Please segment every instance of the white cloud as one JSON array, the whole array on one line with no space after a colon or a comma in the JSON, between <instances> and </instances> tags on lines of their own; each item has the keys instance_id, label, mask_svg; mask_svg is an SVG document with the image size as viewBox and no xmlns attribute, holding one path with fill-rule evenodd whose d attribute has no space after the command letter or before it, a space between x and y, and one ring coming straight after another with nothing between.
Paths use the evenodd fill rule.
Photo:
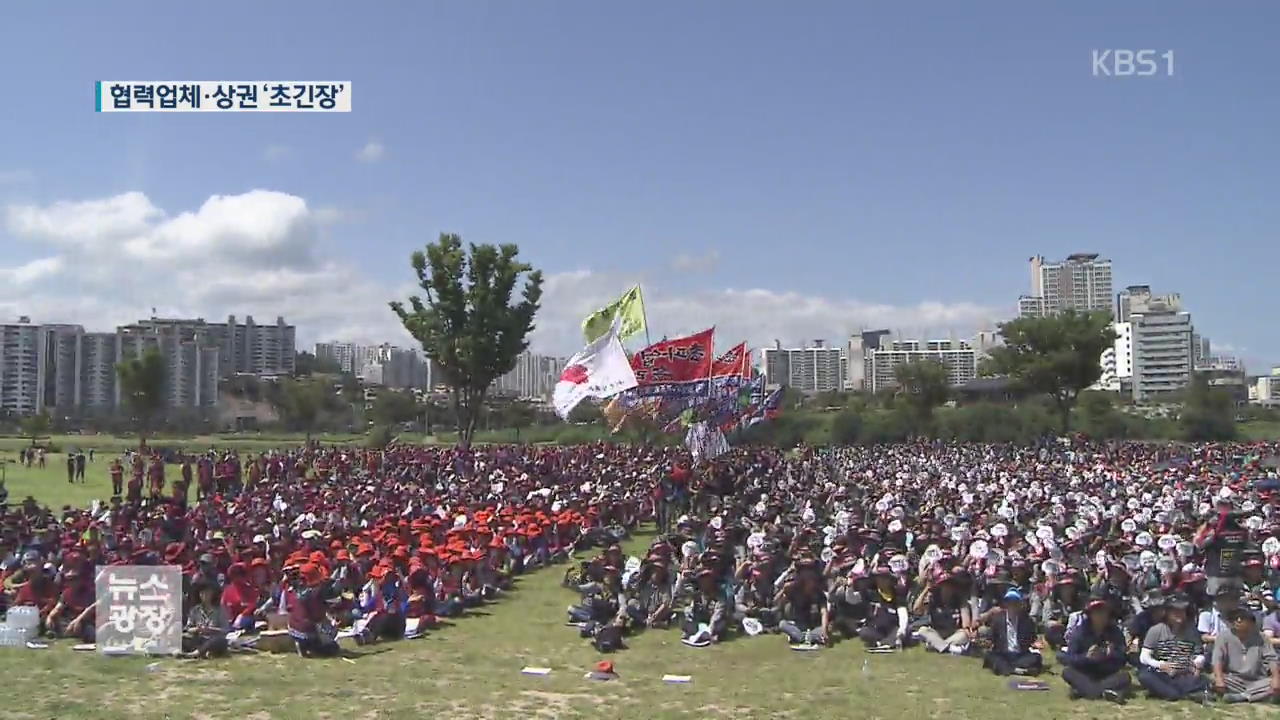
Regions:
<instances>
[{"instance_id":1,"label":"white cloud","mask_svg":"<svg viewBox=\"0 0 1280 720\"><path fill-rule=\"evenodd\" d=\"M4 214L11 235L63 253L10 268L0 268L0 317L27 315L40 322L76 322L91 330L103 330L147 316L153 306L161 315L196 316L214 319L252 314L264 322L281 315L299 327L300 345L340 334L356 341L412 342L386 304L409 288L391 288L351 269L349 264L316 252L320 225L338 218L337 210L312 210L302 198L274 191L256 190L238 195L212 196L197 209L169 216L140 192L81 202L60 202L45 206L18 205L9 207Z\"/></svg>"},{"instance_id":2,"label":"white cloud","mask_svg":"<svg viewBox=\"0 0 1280 720\"><path fill-rule=\"evenodd\" d=\"M716 325L719 345L728 346L745 339L758 349L779 340L786 346L799 346L818 338L841 344L852 334L865 329L889 329L911 335L946 337L952 332L962 339L978 329L991 327L991 319L1007 315L1009 311L965 302L928 301L909 305L897 305L755 288L705 290L692 293L671 293L646 285L644 289L650 339L657 341L663 336L677 337ZM642 279L638 276L600 274L584 270L548 275L544 285L543 308L530 344L541 352L568 353L581 346L580 323L584 316L614 299L626 288Z\"/></svg>"},{"instance_id":3,"label":"white cloud","mask_svg":"<svg viewBox=\"0 0 1280 720\"><path fill-rule=\"evenodd\" d=\"M34 260L13 268L0 268L0 283L20 285L25 286L56 275L62 271L64 267L63 258L55 256Z\"/></svg>"},{"instance_id":4,"label":"white cloud","mask_svg":"<svg viewBox=\"0 0 1280 720\"><path fill-rule=\"evenodd\" d=\"M713 248L702 254L679 253L671 260L671 268L676 271L683 272L708 272L715 269L718 265L720 260L720 254L717 249Z\"/></svg>"},{"instance_id":5,"label":"white cloud","mask_svg":"<svg viewBox=\"0 0 1280 720\"><path fill-rule=\"evenodd\" d=\"M31 171L23 169L18 169L14 170L0 170L0 185L26 183L34 180L34 175Z\"/></svg>"},{"instance_id":6,"label":"white cloud","mask_svg":"<svg viewBox=\"0 0 1280 720\"><path fill-rule=\"evenodd\" d=\"M376 163L384 157L386 150L385 146L378 140L369 140L356 154L356 159L362 162L369 163Z\"/></svg>"},{"instance_id":7,"label":"white cloud","mask_svg":"<svg viewBox=\"0 0 1280 720\"><path fill-rule=\"evenodd\" d=\"M288 157L291 153L291 148L285 145L279 144L270 144L264 149L263 156L265 161L272 162L278 162Z\"/></svg>"},{"instance_id":8,"label":"white cloud","mask_svg":"<svg viewBox=\"0 0 1280 720\"><path fill-rule=\"evenodd\" d=\"M311 207L303 198L271 190L255 190L237 195L213 195L196 209L167 213L139 192L85 201L10 206L2 215L13 238L31 241L48 255L12 268L0 268L0 318L28 315L39 322L73 322L100 331L147 316L153 306L160 315L220 319L232 314L270 322L279 314L298 327L300 347L328 339L414 344L386 303L420 293L406 264L398 286L364 275L346 258L318 251L322 226L345 217L336 209ZM963 336L1008 312L972 304L937 301L900 305L748 287L675 292L648 281L643 273L617 274L581 270L547 273L542 307L530 345L539 352L567 355L581 347L580 320L636 283L643 283L652 340L691 333L715 324L722 346L746 339L758 348L778 340L789 346L820 338L839 344L861 329L889 328L907 335Z\"/></svg>"}]
</instances>

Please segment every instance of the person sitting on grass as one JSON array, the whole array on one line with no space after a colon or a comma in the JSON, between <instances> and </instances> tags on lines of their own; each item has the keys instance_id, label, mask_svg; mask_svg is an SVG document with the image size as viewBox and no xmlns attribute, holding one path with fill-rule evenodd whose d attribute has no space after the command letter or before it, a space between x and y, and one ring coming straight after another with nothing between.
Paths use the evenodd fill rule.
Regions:
<instances>
[{"instance_id":1,"label":"person sitting on grass","mask_svg":"<svg viewBox=\"0 0 1280 720\"><path fill-rule=\"evenodd\" d=\"M94 642L96 633L95 618L96 605L94 584L78 565L72 565L64 570L62 578L63 587L59 600L47 617L47 626L57 637L68 638L77 638L87 643Z\"/></svg>"},{"instance_id":2,"label":"person sitting on grass","mask_svg":"<svg viewBox=\"0 0 1280 720\"><path fill-rule=\"evenodd\" d=\"M1153 697L1169 700L1180 700L1191 696L1203 701L1207 684L1200 671L1205 661L1201 636L1188 620L1189 599L1178 593L1167 597L1164 621L1152 627L1144 639L1140 659L1139 681Z\"/></svg>"},{"instance_id":3,"label":"person sitting on grass","mask_svg":"<svg viewBox=\"0 0 1280 720\"><path fill-rule=\"evenodd\" d=\"M777 608L780 619L779 630L786 635L791 644L801 646L829 646L832 640L830 632L830 610L816 561L811 558L802 558L796 562L795 576L783 585L777 596Z\"/></svg>"},{"instance_id":4,"label":"person sitting on grass","mask_svg":"<svg viewBox=\"0 0 1280 720\"><path fill-rule=\"evenodd\" d=\"M219 590L216 585L204 579L198 579L193 584L190 597L195 600L187 615L182 641L183 650L185 657L199 659L225 655L228 649L227 634L229 626L225 612L218 602Z\"/></svg>"},{"instance_id":5,"label":"person sitting on grass","mask_svg":"<svg viewBox=\"0 0 1280 720\"><path fill-rule=\"evenodd\" d=\"M914 616L923 617L926 624L919 628L919 635L926 644L926 648L939 653L963 654L969 646L970 638L966 628L971 624L969 603L959 590L954 570L950 572L941 569L928 579L912 610Z\"/></svg>"},{"instance_id":6,"label":"person sitting on grass","mask_svg":"<svg viewBox=\"0 0 1280 720\"><path fill-rule=\"evenodd\" d=\"M906 604L906 590L898 584L892 569L887 566L879 566L872 572L873 586L863 599L868 603L866 624L857 633L867 647L875 649L887 649L902 646L906 638L908 623L908 614Z\"/></svg>"},{"instance_id":7,"label":"person sitting on grass","mask_svg":"<svg viewBox=\"0 0 1280 720\"><path fill-rule=\"evenodd\" d=\"M1001 607L989 611L982 619L990 629L991 650L986 653L983 665L997 675L1037 675L1043 670L1043 659L1035 649L1037 642L1035 625L1028 613L1025 599L1020 591L1011 587L1001 597Z\"/></svg>"},{"instance_id":8,"label":"person sitting on grass","mask_svg":"<svg viewBox=\"0 0 1280 720\"><path fill-rule=\"evenodd\" d=\"M728 623L728 607L714 571L709 568L704 568L696 572L696 588L684 613L682 642L689 645L701 647L718 642L723 639Z\"/></svg>"},{"instance_id":9,"label":"person sitting on grass","mask_svg":"<svg viewBox=\"0 0 1280 720\"><path fill-rule=\"evenodd\" d=\"M286 598L285 609L288 614L288 632L294 640L299 655L303 657L334 657L340 652L324 600L323 589L325 578L320 567L311 563L305 563L299 567L294 587L282 591Z\"/></svg>"},{"instance_id":10,"label":"person sitting on grass","mask_svg":"<svg viewBox=\"0 0 1280 720\"><path fill-rule=\"evenodd\" d=\"M1214 689L1223 694L1223 699L1228 703L1249 702L1262 702L1280 696L1280 663L1275 649L1259 634L1255 614L1247 608L1237 608L1228 615L1230 630L1219 635L1214 645L1212 668Z\"/></svg>"},{"instance_id":11,"label":"person sitting on grass","mask_svg":"<svg viewBox=\"0 0 1280 720\"><path fill-rule=\"evenodd\" d=\"M398 575L386 564L377 564L368 573L369 579L360 592L356 613L359 620L360 629L355 636L357 643L362 645L381 639L393 640L403 638L405 626L405 617L402 611L401 584Z\"/></svg>"},{"instance_id":12,"label":"person sitting on grass","mask_svg":"<svg viewBox=\"0 0 1280 720\"><path fill-rule=\"evenodd\" d=\"M1106 597L1091 597L1085 608L1086 620L1073 634L1066 652L1059 653L1058 660L1064 666L1062 677L1070 685L1072 698L1104 699L1124 704L1130 691L1131 679L1127 666L1126 647L1123 631L1113 617L1113 606Z\"/></svg>"},{"instance_id":13,"label":"person sitting on grass","mask_svg":"<svg viewBox=\"0 0 1280 720\"><path fill-rule=\"evenodd\" d=\"M644 565L638 572L631 591L627 593L626 608L632 624L636 627L665 628L669 625L673 612L673 585L674 581L669 569L669 561L661 555L651 555Z\"/></svg>"}]
</instances>

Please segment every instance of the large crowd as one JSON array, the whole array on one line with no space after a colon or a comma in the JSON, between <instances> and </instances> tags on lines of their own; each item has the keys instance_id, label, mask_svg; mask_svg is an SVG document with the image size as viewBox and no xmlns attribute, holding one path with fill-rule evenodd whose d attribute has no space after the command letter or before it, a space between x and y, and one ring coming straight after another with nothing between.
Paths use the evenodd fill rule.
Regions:
<instances>
[{"instance_id":1,"label":"large crowd","mask_svg":"<svg viewBox=\"0 0 1280 720\"><path fill-rule=\"evenodd\" d=\"M1157 698L1261 702L1279 695L1280 484L1276 444L1161 445L1077 440L1030 446L927 443L788 451L742 448L696 465L683 450L609 445L451 449L393 446L383 450L311 446L250 455L213 451L198 456L133 454L109 463L112 497L90 508L49 510L31 499L6 505L0 530L4 604L37 606L43 633L90 642L95 635L95 569L112 565L179 565L184 576L184 652L194 657L223 654L240 638L280 627L304 656L337 654L342 636L361 643L416 637L440 621L500 597L519 573L569 560L564 583L577 592L567 620L602 652L621 650L634 632L673 627L688 646L703 647L734 634L780 636L796 650L817 651L847 637L871 652L932 652L975 659L997 675L1035 676L1053 656L1074 696L1125 701L1139 686ZM645 521L659 528L647 551L629 558L621 545Z\"/></svg>"}]
</instances>

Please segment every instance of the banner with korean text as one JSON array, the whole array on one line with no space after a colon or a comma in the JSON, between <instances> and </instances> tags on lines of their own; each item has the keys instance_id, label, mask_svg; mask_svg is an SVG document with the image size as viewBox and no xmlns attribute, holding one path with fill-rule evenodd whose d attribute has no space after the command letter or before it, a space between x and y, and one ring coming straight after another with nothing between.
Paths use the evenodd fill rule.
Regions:
<instances>
[{"instance_id":1,"label":"banner with korean text","mask_svg":"<svg viewBox=\"0 0 1280 720\"><path fill-rule=\"evenodd\" d=\"M636 397L684 397L707 394L712 370L714 327L693 335L659 342L635 353L631 358L631 366L638 384L633 392Z\"/></svg>"}]
</instances>

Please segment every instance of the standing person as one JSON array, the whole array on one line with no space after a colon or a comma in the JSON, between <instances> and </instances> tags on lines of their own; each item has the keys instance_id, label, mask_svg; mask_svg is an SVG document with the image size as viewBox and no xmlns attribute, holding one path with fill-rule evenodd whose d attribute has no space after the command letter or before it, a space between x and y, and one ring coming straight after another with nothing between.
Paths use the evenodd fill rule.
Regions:
<instances>
[{"instance_id":1,"label":"standing person","mask_svg":"<svg viewBox=\"0 0 1280 720\"><path fill-rule=\"evenodd\" d=\"M1203 646L1201 636L1189 621L1187 615L1190 604L1186 596L1179 593L1167 597L1164 621L1150 628L1144 640L1140 658L1139 682L1153 696L1168 700L1177 700L1198 695L1206 699L1207 683L1200 673L1204 663Z\"/></svg>"},{"instance_id":2,"label":"standing person","mask_svg":"<svg viewBox=\"0 0 1280 720\"><path fill-rule=\"evenodd\" d=\"M91 464L92 463L94 462L94 458L95 452L94 448L90 448L88 456L88 460Z\"/></svg>"},{"instance_id":3,"label":"standing person","mask_svg":"<svg viewBox=\"0 0 1280 720\"><path fill-rule=\"evenodd\" d=\"M68 452L66 463L67 473L67 481L69 484L74 483L76 472L76 462L74 453Z\"/></svg>"},{"instance_id":4,"label":"standing person","mask_svg":"<svg viewBox=\"0 0 1280 720\"><path fill-rule=\"evenodd\" d=\"M1213 648L1213 683L1216 690L1224 693L1224 700L1229 703L1265 701L1280 695L1280 666L1275 649L1259 634L1255 614L1246 608L1237 608L1229 614L1230 630L1219 635Z\"/></svg>"},{"instance_id":5,"label":"standing person","mask_svg":"<svg viewBox=\"0 0 1280 720\"><path fill-rule=\"evenodd\" d=\"M1239 589L1242 585L1241 577L1242 563L1248 543L1248 531L1240 524L1238 516L1234 513L1232 500L1228 497L1219 499L1217 506L1218 515L1200 527L1193 544L1204 551L1206 560L1204 572L1208 579L1206 590L1209 597L1217 597L1221 590L1227 588Z\"/></svg>"},{"instance_id":6,"label":"standing person","mask_svg":"<svg viewBox=\"0 0 1280 720\"><path fill-rule=\"evenodd\" d=\"M1127 667L1127 659L1124 633L1113 618L1112 606L1106 597L1094 597L1087 603L1085 611L1087 619L1072 635L1067 651L1058 655L1059 662L1064 666L1062 677L1070 686L1072 698L1105 699L1118 703L1125 703L1132 682Z\"/></svg>"},{"instance_id":7,"label":"standing person","mask_svg":"<svg viewBox=\"0 0 1280 720\"><path fill-rule=\"evenodd\" d=\"M124 470L119 458L112 459L109 470L112 487L112 496L120 496L123 494L123 476Z\"/></svg>"},{"instance_id":8,"label":"standing person","mask_svg":"<svg viewBox=\"0 0 1280 720\"><path fill-rule=\"evenodd\" d=\"M83 484L85 481L86 457L83 451L78 451L75 457L76 471L75 469L76 479Z\"/></svg>"}]
</instances>

